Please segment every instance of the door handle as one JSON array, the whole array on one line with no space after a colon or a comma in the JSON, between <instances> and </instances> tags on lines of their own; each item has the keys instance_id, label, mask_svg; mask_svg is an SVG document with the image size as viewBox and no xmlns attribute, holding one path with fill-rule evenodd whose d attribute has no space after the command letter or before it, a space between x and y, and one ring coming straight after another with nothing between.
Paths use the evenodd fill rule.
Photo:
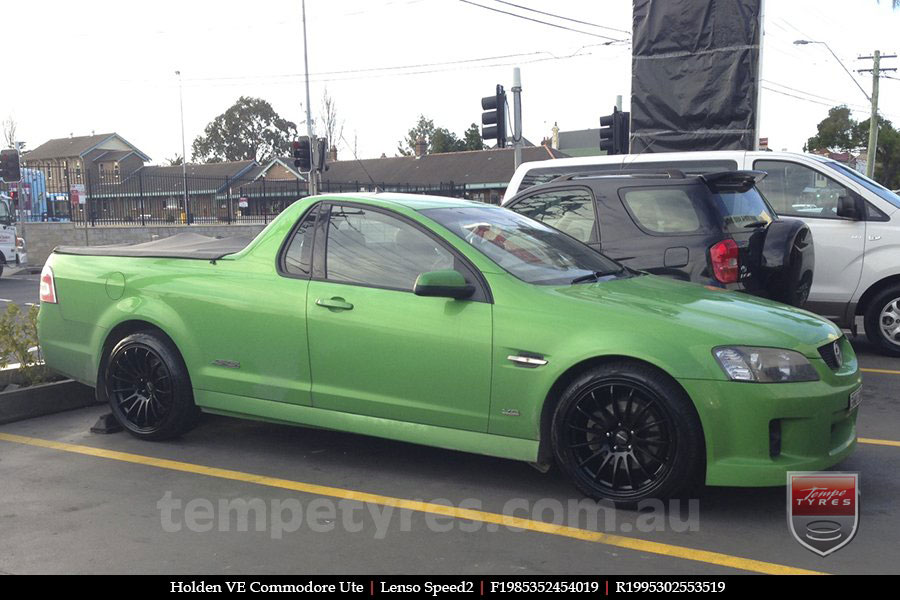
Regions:
<instances>
[{"instance_id":1,"label":"door handle","mask_svg":"<svg viewBox=\"0 0 900 600\"><path fill-rule=\"evenodd\" d=\"M317 299L315 303L319 306L331 309L342 310L353 310L353 304L347 302L342 298L338 297L334 297L329 299Z\"/></svg>"}]
</instances>

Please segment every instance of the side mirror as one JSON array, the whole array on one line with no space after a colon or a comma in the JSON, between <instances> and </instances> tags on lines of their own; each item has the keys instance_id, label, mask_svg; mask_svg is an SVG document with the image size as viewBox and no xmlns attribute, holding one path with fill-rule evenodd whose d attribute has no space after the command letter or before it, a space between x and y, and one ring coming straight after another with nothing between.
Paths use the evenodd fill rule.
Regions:
<instances>
[{"instance_id":1,"label":"side mirror","mask_svg":"<svg viewBox=\"0 0 900 600\"><path fill-rule=\"evenodd\" d=\"M856 221L863 218L862 214L860 198L854 195L842 196L838 197L837 214L838 217Z\"/></svg>"},{"instance_id":2,"label":"side mirror","mask_svg":"<svg viewBox=\"0 0 900 600\"><path fill-rule=\"evenodd\" d=\"M442 297L457 299L463 299L472 296L475 291L475 287L467 282L462 274L455 270L441 270L422 273L418 276L414 285L413 292L419 296Z\"/></svg>"}]
</instances>

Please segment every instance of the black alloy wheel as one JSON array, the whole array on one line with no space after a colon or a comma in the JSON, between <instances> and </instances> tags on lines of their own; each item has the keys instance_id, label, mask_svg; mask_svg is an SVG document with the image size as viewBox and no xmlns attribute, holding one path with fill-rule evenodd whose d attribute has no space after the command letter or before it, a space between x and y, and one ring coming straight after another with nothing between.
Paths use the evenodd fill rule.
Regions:
<instances>
[{"instance_id":1,"label":"black alloy wheel","mask_svg":"<svg viewBox=\"0 0 900 600\"><path fill-rule=\"evenodd\" d=\"M556 410L553 427L554 450L558 460L580 490L595 498L603 498L627 504L648 498L674 496L696 483L702 464L702 431L693 408L680 390L673 389L674 383L644 366L625 363L607 367L583 377L570 386Z\"/></svg>"},{"instance_id":2,"label":"black alloy wheel","mask_svg":"<svg viewBox=\"0 0 900 600\"><path fill-rule=\"evenodd\" d=\"M143 332L130 335L122 340L109 352L102 366L98 392L104 394L117 421L132 434L142 439L167 439L185 432L195 424L198 411L194 404L191 386L183 360L174 345L166 338L156 333Z\"/></svg>"}]
</instances>

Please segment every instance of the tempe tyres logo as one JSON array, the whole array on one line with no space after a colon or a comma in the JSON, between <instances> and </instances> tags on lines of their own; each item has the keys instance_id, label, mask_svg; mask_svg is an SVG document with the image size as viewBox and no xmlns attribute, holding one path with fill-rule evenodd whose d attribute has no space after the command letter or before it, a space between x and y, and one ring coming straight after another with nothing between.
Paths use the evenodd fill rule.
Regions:
<instances>
[{"instance_id":1,"label":"tempe tyres logo","mask_svg":"<svg viewBox=\"0 0 900 600\"><path fill-rule=\"evenodd\" d=\"M858 473L828 472L788 472L787 478L788 525L791 532L797 541L808 549L822 556L826 556L849 543L857 532L859 509Z\"/></svg>"}]
</instances>

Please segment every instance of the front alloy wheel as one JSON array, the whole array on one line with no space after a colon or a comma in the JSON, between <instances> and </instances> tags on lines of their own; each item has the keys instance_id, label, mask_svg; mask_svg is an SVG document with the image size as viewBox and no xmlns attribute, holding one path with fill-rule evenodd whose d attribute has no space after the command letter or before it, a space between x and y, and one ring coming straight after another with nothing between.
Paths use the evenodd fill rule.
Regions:
<instances>
[{"instance_id":1,"label":"front alloy wheel","mask_svg":"<svg viewBox=\"0 0 900 600\"><path fill-rule=\"evenodd\" d=\"M868 303L868 307L864 316L865 320L865 331L868 338L882 353L894 356L900 356L900 286L894 286L879 294Z\"/></svg>"},{"instance_id":2,"label":"front alloy wheel","mask_svg":"<svg viewBox=\"0 0 900 600\"><path fill-rule=\"evenodd\" d=\"M665 376L649 367L635 363L618 363L604 366L581 377L568 388L557 408L553 424L554 450L558 461L579 489L591 497L629 503L652 497L669 497L688 489L684 484L695 483L702 466L702 434L693 409L681 390Z\"/></svg>"}]
</instances>

